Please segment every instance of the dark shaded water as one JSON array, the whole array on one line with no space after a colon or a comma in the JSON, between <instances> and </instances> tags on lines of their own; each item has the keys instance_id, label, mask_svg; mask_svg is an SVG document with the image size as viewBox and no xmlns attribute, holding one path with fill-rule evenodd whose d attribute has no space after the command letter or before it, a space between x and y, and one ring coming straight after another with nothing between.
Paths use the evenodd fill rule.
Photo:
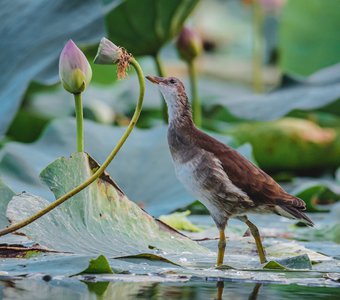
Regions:
<instances>
[{"instance_id":1,"label":"dark shaded water","mask_svg":"<svg viewBox=\"0 0 340 300\"><path fill-rule=\"evenodd\" d=\"M262 284L257 283L213 282L194 281L178 283L134 282L99 282L93 283L70 280L65 281L53 280L46 282L40 279L23 279L25 280L5 281L0 281L0 299L61 299L65 300L82 299L176 299L180 300L193 299L249 299L253 300L258 299L297 299L301 300L306 299L310 300L317 299L340 299L340 288L331 288L288 285Z\"/></svg>"}]
</instances>

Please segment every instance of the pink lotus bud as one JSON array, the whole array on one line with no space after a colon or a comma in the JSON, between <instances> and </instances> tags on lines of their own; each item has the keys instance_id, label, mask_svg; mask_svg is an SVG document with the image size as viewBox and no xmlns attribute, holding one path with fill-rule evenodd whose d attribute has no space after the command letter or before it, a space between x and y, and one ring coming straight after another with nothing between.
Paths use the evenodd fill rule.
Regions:
<instances>
[{"instance_id":1,"label":"pink lotus bud","mask_svg":"<svg viewBox=\"0 0 340 300\"><path fill-rule=\"evenodd\" d=\"M199 55L201 54L203 48L202 43L202 41L199 35L196 31L192 29L184 26L181 32L177 41L177 49L182 59L186 61L191 61Z\"/></svg>"},{"instance_id":2,"label":"pink lotus bud","mask_svg":"<svg viewBox=\"0 0 340 300\"><path fill-rule=\"evenodd\" d=\"M92 70L84 54L76 45L72 40L69 40L63 49L60 55L59 62L59 73L60 79L63 85L64 89L73 94L78 94L84 91L87 86L90 82L92 77Z\"/></svg>"},{"instance_id":3,"label":"pink lotus bud","mask_svg":"<svg viewBox=\"0 0 340 300\"><path fill-rule=\"evenodd\" d=\"M265 12L274 12L279 11L284 4L285 0L259 0L259 2L263 8Z\"/></svg>"},{"instance_id":4,"label":"pink lotus bud","mask_svg":"<svg viewBox=\"0 0 340 300\"><path fill-rule=\"evenodd\" d=\"M118 63L123 53L123 49L117 46L109 40L103 37L100 42L96 56L94 59L94 63L99 64L114 64Z\"/></svg>"}]
</instances>

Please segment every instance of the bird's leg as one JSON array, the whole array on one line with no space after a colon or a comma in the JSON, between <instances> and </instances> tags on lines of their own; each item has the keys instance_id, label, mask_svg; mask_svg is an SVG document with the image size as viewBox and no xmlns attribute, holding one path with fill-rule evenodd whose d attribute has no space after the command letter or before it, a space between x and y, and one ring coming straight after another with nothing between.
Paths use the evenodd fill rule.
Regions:
<instances>
[{"instance_id":1,"label":"bird's leg","mask_svg":"<svg viewBox=\"0 0 340 300\"><path fill-rule=\"evenodd\" d=\"M257 228L255 224L254 224L248 220L245 222L249 228L251 233L253 236L254 237L260 260L260 263L264 263L267 262L266 256L264 250L258 228Z\"/></svg>"},{"instance_id":2,"label":"bird's leg","mask_svg":"<svg viewBox=\"0 0 340 300\"><path fill-rule=\"evenodd\" d=\"M245 216L240 217L238 219L242 221L248 226L251 233L255 240L256 245L260 261L260 263L264 263L267 262L267 261L264 249L262 243L259 231L255 224L254 224L248 220L249 219Z\"/></svg>"},{"instance_id":3,"label":"bird's leg","mask_svg":"<svg viewBox=\"0 0 340 300\"><path fill-rule=\"evenodd\" d=\"M219 229L219 237L218 248L217 263L217 267L221 266L223 264L224 256L226 245L225 229L223 228L224 229Z\"/></svg>"}]
</instances>

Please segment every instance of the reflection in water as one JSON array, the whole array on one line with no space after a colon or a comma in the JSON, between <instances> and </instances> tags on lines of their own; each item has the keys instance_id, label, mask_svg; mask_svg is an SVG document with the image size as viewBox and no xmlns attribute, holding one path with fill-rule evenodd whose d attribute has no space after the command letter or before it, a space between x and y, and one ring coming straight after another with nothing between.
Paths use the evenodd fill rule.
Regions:
<instances>
[{"instance_id":1,"label":"reflection in water","mask_svg":"<svg viewBox=\"0 0 340 300\"><path fill-rule=\"evenodd\" d=\"M222 281L218 281L216 285L217 287L217 294L216 298L217 300L221 300L223 295L224 286L224 282Z\"/></svg>"},{"instance_id":2,"label":"reflection in water","mask_svg":"<svg viewBox=\"0 0 340 300\"><path fill-rule=\"evenodd\" d=\"M339 289L335 288L313 287L305 286L252 283L240 282L220 282L207 281L171 282L94 282L82 282L74 279L62 280L64 281L52 279L49 283L39 279L20 279L22 280L0 281L0 299L9 300L23 299L28 300L35 300L44 299L55 300L59 299L68 300L83 300L128 299L153 300L164 299L183 300L196 299L200 300L213 299L231 299L235 300L242 299L283 299L287 300L294 299L303 300L328 299L339 299Z\"/></svg>"},{"instance_id":3,"label":"reflection in water","mask_svg":"<svg viewBox=\"0 0 340 300\"><path fill-rule=\"evenodd\" d=\"M217 289L216 300L221 300L223 299L224 281L218 281L216 285ZM248 298L248 300L256 300L259 292L260 288L262 285L261 283L256 283L251 293Z\"/></svg>"},{"instance_id":4,"label":"reflection in water","mask_svg":"<svg viewBox=\"0 0 340 300\"><path fill-rule=\"evenodd\" d=\"M259 291L262 285L261 283L256 283L252 292L249 296L248 300L256 300L258 296Z\"/></svg>"}]
</instances>

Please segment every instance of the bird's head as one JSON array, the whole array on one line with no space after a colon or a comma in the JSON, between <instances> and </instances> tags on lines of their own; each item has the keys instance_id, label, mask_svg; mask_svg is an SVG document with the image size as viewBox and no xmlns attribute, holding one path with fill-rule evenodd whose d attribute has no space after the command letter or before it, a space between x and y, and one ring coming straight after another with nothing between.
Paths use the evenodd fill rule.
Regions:
<instances>
[{"instance_id":1,"label":"bird's head","mask_svg":"<svg viewBox=\"0 0 340 300\"><path fill-rule=\"evenodd\" d=\"M188 103L188 100L183 83L179 79L175 77L164 77L150 76L146 76L147 79L153 83L157 84L168 106L169 118L172 119L172 118L183 114L184 112L190 114L190 107Z\"/></svg>"},{"instance_id":2,"label":"bird's head","mask_svg":"<svg viewBox=\"0 0 340 300\"><path fill-rule=\"evenodd\" d=\"M147 79L153 83L158 85L160 90L164 97L167 102L169 101L176 100L173 98L176 98L185 91L183 83L178 79L174 77L164 77L150 76L146 76Z\"/></svg>"}]
</instances>

